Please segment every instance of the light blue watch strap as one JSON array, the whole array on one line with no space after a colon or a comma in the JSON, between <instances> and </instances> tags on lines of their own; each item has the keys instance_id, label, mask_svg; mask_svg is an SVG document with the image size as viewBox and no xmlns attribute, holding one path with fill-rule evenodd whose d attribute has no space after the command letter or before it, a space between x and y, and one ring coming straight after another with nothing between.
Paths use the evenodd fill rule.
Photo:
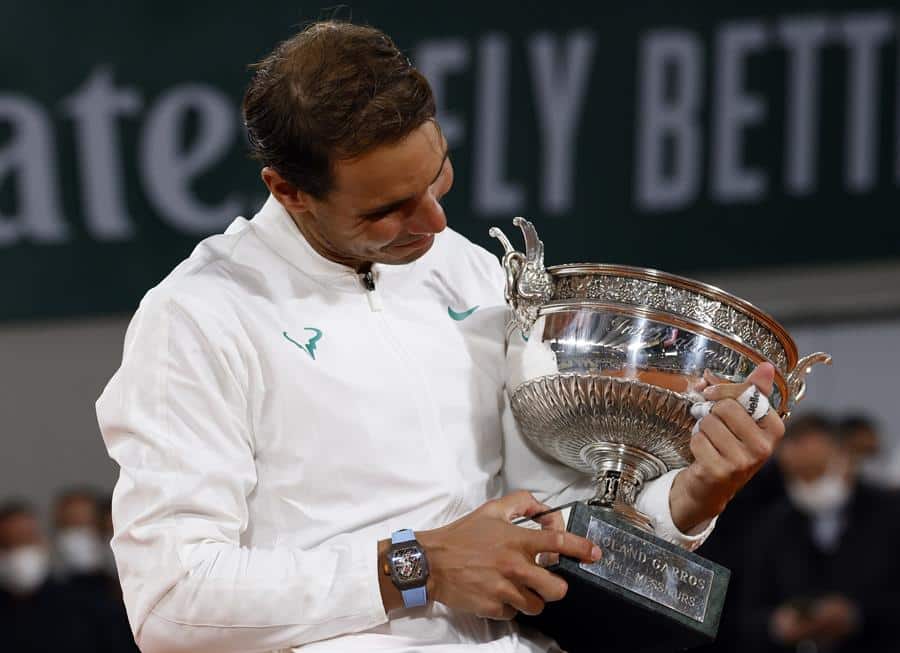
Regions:
<instances>
[{"instance_id":1,"label":"light blue watch strap","mask_svg":"<svg viewBox=\"0 0 900 653\"><path fill-rule=\"evenodd\" d=\"M427 597L426 586L422 586L404 590L401 590L401 595L405 608L411 608L423 606L427 604ZM414 533L411 529L402 529L393 532L391 536L391 543L397 544L416 540Z\"/></svg>"},{"instance_id":2,"label":"light blue watch strap","mask_svg":"<svg viewBox=\"0 0 900 653\"><path fill-rule=\"evenodd\" d=\"M404 607L409 608L424 606L427 602L427 595L425 586L418 587L401 591L401 595L404 603Z\"/></svg>"},{"instance_id":3,"label":"light blue watch strap","mask_svg":"<svg viewBox=\"0 0 900 653\"><path fill-rule=\"evenodd\" d=\"M410 541L415 540L415 535L411 529L402 529L393 532L391 536L391 540L394 544L406 542Z\"/></svg>"}]
</instances>

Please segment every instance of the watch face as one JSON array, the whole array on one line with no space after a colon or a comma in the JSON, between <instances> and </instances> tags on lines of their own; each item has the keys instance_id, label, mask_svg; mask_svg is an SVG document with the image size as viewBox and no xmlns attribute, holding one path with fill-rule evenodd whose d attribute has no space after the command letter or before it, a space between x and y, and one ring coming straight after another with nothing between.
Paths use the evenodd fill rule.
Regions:
<instances>
[{"instance_id":1,"label":"watch face","mask_svg":"<svg viewBox=\"0 0 900 653\"><path fill-rule=\"evenodd\" d=\"M421 580L425 577L426 571L422 551L416 546L400 548L392 552L392 567L397 581L404 584Z\"/></svg>"}]
</instances>

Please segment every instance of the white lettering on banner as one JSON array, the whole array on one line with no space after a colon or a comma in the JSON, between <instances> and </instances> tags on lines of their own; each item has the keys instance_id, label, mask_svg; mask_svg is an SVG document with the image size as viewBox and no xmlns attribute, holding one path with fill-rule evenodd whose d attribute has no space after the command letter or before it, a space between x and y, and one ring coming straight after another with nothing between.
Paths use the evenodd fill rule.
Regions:
<instances>
[{"instance_id":1,"label":"white lettering on banner","mask_svg":"<svg viewBox=\"0 0 900 653\"><path fill-rule=\"evenodd\" d=\"M530 38L529 47L534 89L542 139L542 208L550 214L562 214L570 209L574 199L574 163L577 155L576 136L580 113L583 106L595 43L595 36L585 29L566 36L564 52L560 54L558 40L545 32Z\"/></svg>"},{"instance_id":2,"label":"white lettering on banner","mask_svg":"<svg viewBox=\"0 0 900 653\"><path fill-rule=\"evenodd\" d=\"M60 187L56 167L56 157L53 126L45 110L32 100L19 95L0 95L0 123L10 123L11 137L0 149L0 181L11 175L16 182L17 211L8 215L0 214L0 246L11 245L25 239L36 244L57 243L66 240L69 230L59 202Z\"/></svg>"},{"instance_id":3,"label":"white lettering on banner","mask_svg":"<svg viewBox=\"0 0 900 653\"><path fill-rule=\"evenodd\" d=\"M700 42L692 33L681 30L661 30L648 33L642 40L640 48L637 144L636 201L639 207L645 210L668 210L680 208L693 200L699 187L701 138L698 111L701 102L702 58ZM666 172L666 143L672 153L670 171ZM666 93L666 80L671 80L673 88L670 93Z\"/></svg>"},{"instance_id":4,"label":"white lettering on banner","mask_svg":"<svg viewBox=\"0 0 900 653\"><path fill-rule=\"evenodd\" d=\"M713 195L719 200L725 202L737 202L758 199L766 191L766 177L762 171L745 167L742 160L743 146L743 130L748 126L761 122L765 116L765 105L759 97L746 92L744 87L746 60L749 56L762 50L767 40L766 32L762 23L749 21L729 24L717 31L716 62L713 105L713 145L710 167Z\"/></svg>"},{"instance_id":5,"label":"white lettering on banner","mask_svg":"<svg viewBox=\"0 0 900 653\"><path fill-rule=\"evenodd\" d=\"M707 145L710 198L721 204L765 201L769 193L770 171L747 163L744 150L745 132L752 128L755 133L768 128L765 98L746 89L746 69L752 58L773 55L772 42L787 54L786 69L784 144L784 190L791 196L808 196L818 190L820 121L822 112L840 110L821 102L822 48L837 46L847 58L846 119L844 157L845 189L856 192L872 191L878 181L880 105L885 93L881 62L883 48L896 32L892 13L868 12L832 17L816 14L787 16L775 21L774 28L755 20L724 23L716 30L714 55L704 60L698 35L691 31L661 28L644 34L639 44L639 92L634 201L638 208L649 211L679 210L697 200L703 180L690 172L697 170L704 154L700 117L708 106L711 111L712 128ZM709 71L714 82L712 95L707 101L694 79L702 79ZM894 97L898 135L900 131L900 77L898 73ZM900 135L895 143L896 181L900 184ZM770 93L779 91L764 87Z\"/></svg>"},{"instance_id":6,"label":"white lettering on banner","mask_svg":"<svg viewBox=\"0 0 900 653\"><path fill-rule=\"evenodd\" d=\"M432 84L443 130L452 147L460 148L469 163L471 216L489 219L517 213L536 203L545 217L570 214L594 189L577 188L579 166L594 165L590 157L605 156L598 169L610 169L604 142L586 142L587 115L618 121L626 111L635 116L633 208L644 212L681 212L702 199L716 206L765 201L779 190L789 197L808 197L819 191L828 165L843 175L844 192L870 193L879 182L879 160L894 156L893 185L900 187L900 69L883 65L889 46L897 57L895 14L875 11L838 14L823 12L721 23L703 31L663 26L642 33L636 44L636 103L616 95L610 111L590 104L608 102L611 92L593 72L599 35L589 29L538 31L516 39L497 31L470 38L458 35L422 40L414 49L418 66ZM54 124L48 109L22 94L0 93L0 188L0 247L65 242L79 232L72 225L83 223L88 237L104 243L136 239L139 227L127 188L138 183L154 212L177 233L193 236L218 231L247 206L261 184L239 196L228 188L211 197L197 192L199 177L239 151L236 101L210 85L191 83L165 89L156 101L144 100L138 82L116 82L110 65L90 67L80 83L60 101L65 119ZM71 128L75 162L63 161L72 183L77 182L81 213L63 204L56 136ZM891 111L898 130L893 152L882 151L882 111ZM775 124L766 106L784 94L783 125ZM846 86L840 69L841 87L824 88L834 66L846 66ZM139 127L136 153L122 136L122 127ZM823 125L842 125L826 136L844 147L823 148ZM510 173L512 152L535 152ZM824 103L822 90L844 92L843 101ZM775 148L747 147L760 134ZM125 179L136 155L138 180ZM524 147L509 147L511 138L530 138ZM754 75L758 61L765 64L766 77ZM838 161L821 154L842 151ZM192 137L185 143L190 122Z\"/></svg>"},{"instance_id":7,"label":"white lettering on banner","mask_svg":"<svg viewBox=\"0 0 900 653\"><path fill-rule=\"evenodd\" d=\"M507 147L509 83L509 39L503 34L489 34L482 39L479 45L479 54L476 99L478 119L476 123L473 166L473 203L476 211L487 216L499 214L515 214L525 207L524 190L519 183L504 180Z\"/></svg>"},{"instance_id":8,"label":"white lettering on banner","mask_svg":"<svg viewBox=\"0 0 900 653\"><path fill-rule=\"evenodd\" d=\"M885 13L850 14L839 22L840 31L846 41L850 54L848 75L847 108L848 124L846 130L847 147L846 182L849 189L858 192L869 190L874 186L876 179L876 167L878 154L875 137L879 116L878 112L877 81L880 69L878 51L893 31L892 15Z\"/></svg>"},{"instance_id":9,"label":"white lettering on banner","mask_svg":"<svg viewBox=\"0 0 900 653\"><path fill-rule=\"evenodd\" d=\"M124 240L133 236L134 230L123 195L124 185L124 170L118 133L115 122L118 116L134 115L141 107L140 95L133 89L115 89L111 70L100 66L85 82L80 89L63 101L63 108L73 117L78 144L79 172L83 178L83 199L88 230L96 239L105 241Z\"/></svg>"},{"instance_id":10,"label":"white lettering on banner","mask_svg":"<svg viewBox=\"0 0 900 653\"><path fill-rule=\"evenodd\" d=\"M195 234L209 233L226 225L241 211L241 201L233 194L215 206L205 205L193 196L190 187L192 179L215 164L233 145L237 131L238 121L230 99L215 88L200 84L186 84L174 88L164 94L152 108L141 131L140 160L143 181L147 189L148 197L163 218L184 233ZM191 148L184 152L180 150L185 120L191 111L198 113L198 131Z\"/></svg>"},{"instance_id":11,"label":"white lettering on banner","mask_svg":"<svg viewBox=\"0 0 900 653\"><path fill-rule=\"evenodd\" d=\"M787 97L786 101L785 186L790 195L801 196L814 192L817 180L816 170L819 116L818 103L820 80L820 51L828 33L826 18L822 16L804 16L781 20L777 27L778 34L788 53Z\"/></svg>"},{"instance_id":12,"label":"white lettering on banner","mask_svg":"<svg viewBox=\"0 0 900 653\"><path fill-rule=\"evenodd\" d=\"M440 121L441 129L451 149L463 143L465 138L465 128L460 115L446 108L447 95L445 81L447 76L460 72L469 66L469 49L465 41L460 38L424 40L416 46L414 57L416 67L428 79L435 98L437 119Z\"/></svg>"}]
</instances>

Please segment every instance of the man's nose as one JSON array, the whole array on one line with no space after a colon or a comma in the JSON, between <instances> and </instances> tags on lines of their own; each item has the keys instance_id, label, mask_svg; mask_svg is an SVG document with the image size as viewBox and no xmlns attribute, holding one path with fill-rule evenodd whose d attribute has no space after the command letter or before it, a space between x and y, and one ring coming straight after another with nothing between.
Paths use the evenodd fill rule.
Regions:
<instances>
[{"instance_id":1,"label":"man's nose","mask_svg":"<svg viewBox=\"0 0 900 653\"><path fill-rule=\"evenodd\" d=\"M410 233L416 235L427 235L439 233L445 229L447 225L446 217L443 209L438 200L434 197L428 194L412 217L409 227Z\"/></svg>"}]
</instances>

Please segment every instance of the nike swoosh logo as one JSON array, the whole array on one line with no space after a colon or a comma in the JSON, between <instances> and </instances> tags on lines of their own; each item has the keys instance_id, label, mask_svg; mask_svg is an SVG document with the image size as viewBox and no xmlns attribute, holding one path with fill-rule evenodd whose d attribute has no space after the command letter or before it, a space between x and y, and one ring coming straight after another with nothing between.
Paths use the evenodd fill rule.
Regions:
<instances>
[{"instance_id":1,"label":"nike swoosh logo","mask_svg":"<svg viewBox=\"0 0 900 653\"><path fill-rule=\"evenodd\" d=\"M448 308L448 314L450 318L456 321L461 321L467 318L475 312L480 306L477 305L473 307L461 312L454 311L449 305Z\"/></svg>"}]
</instances>

